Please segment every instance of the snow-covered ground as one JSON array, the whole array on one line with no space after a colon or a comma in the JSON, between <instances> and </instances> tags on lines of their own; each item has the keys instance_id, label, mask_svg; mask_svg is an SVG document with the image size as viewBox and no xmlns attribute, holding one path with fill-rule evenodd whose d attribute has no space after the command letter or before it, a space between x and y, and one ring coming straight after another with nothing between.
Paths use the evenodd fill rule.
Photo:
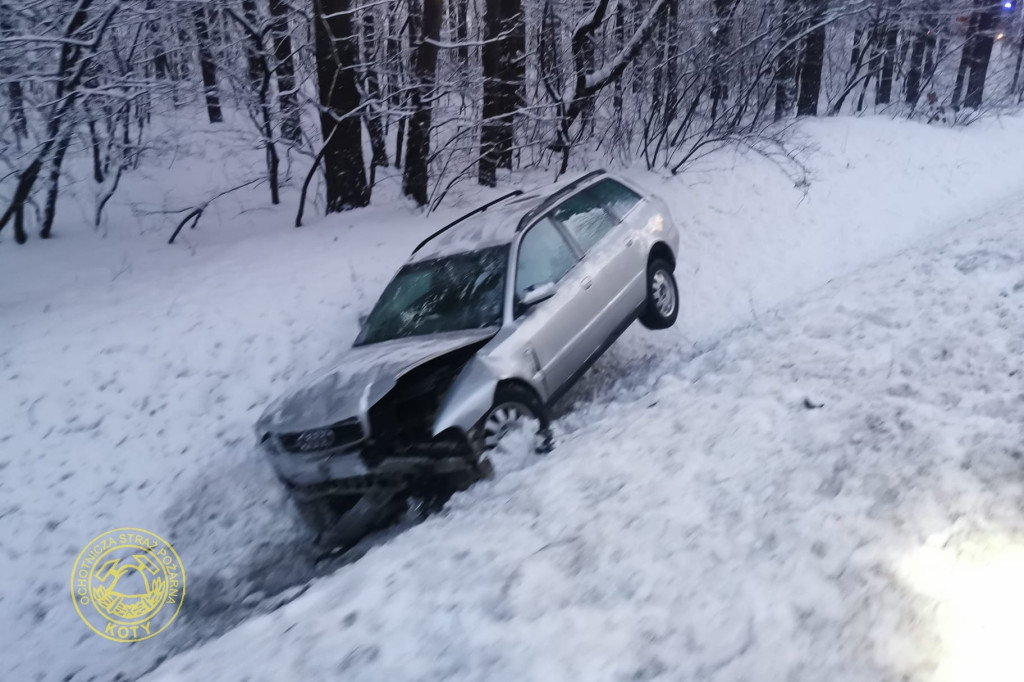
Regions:
<instances>
[{"instance_id":1,"label":"snow-covered ground","mask_svg":"<svg viewBox=\"0 0 1024 682\"><path fill-rule=\"evenodd\" d=\"M292 230L293 204L253 214L228 207L246 205L244 193L221 206L219 215L167 247L168 224L132 226L129 203L154 202L180 171L153 169L131 181L101 240L67 212L53 242L0 246L0 679L133 679L168 655L307 590L293 602L161 667L156 677L199 679L474 679L720 679L927 679L974 656L934 612L935 599L956 604L948 586L1010 557L1020 534L1024 375L1024 240L1020 230L1024 120L988 120L964 131L867 118L806 123L799 131L812 173L804 183L756 154L718 153L677 180L636 173L668 199L685 236L678 272L686 306L674 331L629 330L560 409L555 452L532 462L513 451L500 477L456 498L444 513L372 547L362 559L304 587L325 569L311 563L300 529L252 442L251 423L282 386L322 364L353 339L356 319L418 239L456 210L426 219L406 206L387 202ZM129 646L102 641L79 622L66 589L72 561L88 538L120 525L148 528L172 540L188 571L188 590L180 619L159 637ZM191 191L209 188L216 150L192 154ZM942 246L915 248L872 269L863 268L925 239ZM964 546L973 559L951 559Z\"/></svg>"},{"instance_id":2,"label":"snow-covered ground","mask_svg":"<svg viewBox=\"0 0 1024 682\"><path fill-rule=\"evenodd\" d=\"M614 360L633 375L631 397L580 405L562 420L559 445L551 455L458 497L449 509L316 584L299 599L163 666L148 679L288 680L865 680L1020 681L1024 672L1018 637L1024 629L1024 509L1024 236L1020 223L1024 202L1019 200L935 247L916 250L832 283L808 299L765 315L692 358L660 342L664 354L642 361L621 350Z\"/></svg>"}]
</instances>

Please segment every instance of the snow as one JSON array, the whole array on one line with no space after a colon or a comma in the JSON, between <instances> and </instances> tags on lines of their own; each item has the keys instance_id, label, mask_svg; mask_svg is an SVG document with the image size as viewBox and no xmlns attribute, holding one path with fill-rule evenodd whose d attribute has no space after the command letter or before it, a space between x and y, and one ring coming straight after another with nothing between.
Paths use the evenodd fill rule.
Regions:
<instances>
[{"instance_id":1,"label":"snow","mask_svg":"<svg viewBox=\"0 0 1024 682\"><path fill-rule=\"evenodd\" d=\"M634 398L579 405L561 420L559 445L551 455L463 494L447 510L318 583L299 599L161 667L149 680L202 679L529 679L975 679L947 660L942 631L933 632L930 614L941 599L901 578L899 568L930 543L951 550L1008 535L1016 552L1024 550L1024 520L1020 516L1024 327L1024 244L1017 219L1024 204L1019 199L988 219L987 225L958 231L934 248L916 249L830 285L801 302L780 309L694 357L664 355L655 361L632 358L625 344L611 359L617 374L646 385Z\"/></svg>"},{"instance_id":2,"label":"snow","mask_svg":"<svg viewBox=\"0 0 1024 682\"><path fill-rule=\"evenodd\" d=\"M619 677L687 679L955 679L944 658L950 634L930 616L943 590L914 583L920 548L933 546L956 567L960 546L1020 547L1021 419L1024 275L1018 199L1024 120L995 118L961 131L871 118L807 122L798 131L813 173L801 184L756 153L718 152L678 179L630 173L666 197L684 235L677 274L685 304L676 329L659 334L631 328L559 410L554 453L532 461L510 445L498 478L457 497L442 514L364 547L365 557L329 573L312 563L297 523L252 441L252 423L270 399L352 341L357 318L418 241L459 212L424 218L403 203L387 202L291 230L294 195L280 209L246 212L244 206L266 204L257 191L234 195L173 247L165 246L170 222L145 219L133 230L132 203L179 207L202 192L235 185L258 161L224 165L205 129L187 138L189 171L152 167L130 179L102 240L66 211L52 243L0 244L0 575L0 676L5 679L136 678L169 655L248 620L222 637L162 664L153 679L614 679ZM148 528L173 542L189 576L180 620L157 638L127 647L100 640L78 621L66 590L71 563L88 538L119 525ZM463 198L466 209L491 195Z\"/></svg>"}]
</instances>

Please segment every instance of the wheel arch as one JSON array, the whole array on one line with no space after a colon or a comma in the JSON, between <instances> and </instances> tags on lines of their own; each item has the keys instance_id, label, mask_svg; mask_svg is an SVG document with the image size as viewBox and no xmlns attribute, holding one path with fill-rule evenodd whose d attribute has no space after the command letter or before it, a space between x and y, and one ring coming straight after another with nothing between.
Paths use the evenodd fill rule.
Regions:
<instances>
[{"instance_id":1,"label":"wheel arch","mask_svg":"<svg viewBox=\"0 0 1024 682\"><path fill-rule=\"evenodd\" d=\"M499 381L496 385L492 401L496 400L497 393L503 388L512 387L523 389L529 392L537 401L540 406L545 406L545 401L535 387L526 381L519 378L506 378Z\"/></svg>"},{"instance_id":2,"label":"wheel arch","mask_svg":"<svg viewBox=\"0 0 1024 682\"><path fill-rule=\"evenodd\" d=\"M647 261L649 266L655 260L659 259L666 260L670 265L674 272L676 265L676 261L675 256L671 248L664 242L658 241L651 247Z\"/></svg>"}]
</instances>

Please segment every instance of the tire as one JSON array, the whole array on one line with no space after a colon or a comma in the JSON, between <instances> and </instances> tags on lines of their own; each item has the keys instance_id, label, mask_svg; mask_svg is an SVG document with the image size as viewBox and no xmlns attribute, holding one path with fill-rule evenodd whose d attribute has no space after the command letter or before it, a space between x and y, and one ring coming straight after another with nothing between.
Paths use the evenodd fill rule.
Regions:
<instances>
[{"instance_id":1,"label":"tire","mask_svg":"<svg viewBox=\"0 0 1024 682\"><path fill-rule=\"evenodd\" d=\"M524 418L539 421L539 437L537 447L538 452L545 452L551 449L550 419L546 409L532 391L522 386L512 384L501 386L497 389L492 406L477 425L474 441L477 451L483 453L495 448L507 431Z\"/></svg>"},{"instance_id":2,"label":"tire","mask_svg":"<svg viewBox=\"0 0 1024 682\"><path fill-rule=\"evenodd\" d=\"M647 299L644 309L639 318L641 323L649 329L656 330L666 329L674 325L678 316L679 308L679 296L678 289L671 264L666 260L659 258L655 258L648 264L647 275Z\"/></svg>"},{"instance_id":3,"label":"tire","mask_svg":"<svg viewBox=\"0 0 1024 682\"><path fill-rule=\"evenodd\" d=\"M304 500L293 497L293 502L300 518L307 527L315 533L319 534L331 527L348 511L358 502L360 495L345 495L347 496L325 497L317 498L310 500Z\"/></svg>"}]
</instances>

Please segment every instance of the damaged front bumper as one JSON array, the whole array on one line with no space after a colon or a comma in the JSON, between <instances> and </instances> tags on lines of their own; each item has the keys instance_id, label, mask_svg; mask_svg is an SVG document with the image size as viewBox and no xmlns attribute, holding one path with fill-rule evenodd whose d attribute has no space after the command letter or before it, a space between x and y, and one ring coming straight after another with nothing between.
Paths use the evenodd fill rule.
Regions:
<instances>
[{"instance_id":1,"label":"damaged front bumper","mask_svg":"<svg viewBox=\"0 0 1024 682\"><path fill-rule=\"evenodd\" d=\"M264 444L277 476L293 496L304 501L330 497L362 495L372 491L383 490L413 496L430 493L438 488L463 489L479 478L477 459L466 441L449 439L414 445L383 455L367 449L320 453L296 454Z\"/></svg>"}]
</instances>

